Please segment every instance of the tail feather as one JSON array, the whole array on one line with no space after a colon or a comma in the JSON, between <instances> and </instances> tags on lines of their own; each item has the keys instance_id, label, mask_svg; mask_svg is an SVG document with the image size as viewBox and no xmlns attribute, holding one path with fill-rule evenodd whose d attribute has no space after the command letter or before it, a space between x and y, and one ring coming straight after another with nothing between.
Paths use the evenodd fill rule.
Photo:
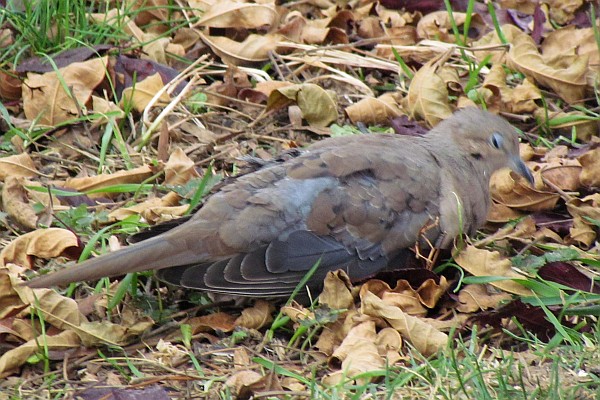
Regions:
<instances>
[{"instance_id":1,"label":"tail feather","mask_svg":"<svg viewBox=\"0 0 600 400\"><path fill-rule=\"evenodd\" d=\"M184 249L178 249L175 242L170 241L168 235L161 235L101 256L87 260L80 264L68 267L53 273L36 278L26 283L26 287L39 288L63 285L79 281L97 280L103 277L109 277L121 275L132 272L138 272L153 269L160 269L203 260L203 255Z\"/></svg>"}]
</instances>

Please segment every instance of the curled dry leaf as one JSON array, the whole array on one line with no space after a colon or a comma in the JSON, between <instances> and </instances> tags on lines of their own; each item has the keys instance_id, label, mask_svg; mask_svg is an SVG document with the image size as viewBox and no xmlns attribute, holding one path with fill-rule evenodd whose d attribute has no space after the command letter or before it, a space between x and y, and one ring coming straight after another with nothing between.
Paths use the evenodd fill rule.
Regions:
<instances>
[{"instance_id":1,"label":"curled dry leaf","mask_svg":"<svg viewBox=\"0 0 600 400\"><path fill-rule=\"evenodd\" d=\"M531 188L527 182L508 169L502 169L494 174L491 179L490 186L492 199L498 203L517 210L524 211L532 211L532 212L553 210L560 197L558 194Z\"/></svg>"},{"instance_id":2,"label":"curled dry leaf","mask_svg":"<svg viewBox=\"0 0 600 400\"><path fill-rule=\"evenodd\" d=\"M271 303L263 300L257 300L252 307L247 308L243 310L241 315L236 320L235 325L251 329L259 329L269 324L273 321L272 314L274 307Z\"/></svg>"},{"instance_id":3,"label":"curled dry leaf","mask_svg":"<svg viewBox=\"0 0 600 400\"><path fill-rule=\"evenodd\" d=\"M306 83L279 88L273 91L269 97L267 105L267 111L284 107L294 102L301 108L303 117L311 126L318 127L325 127L336 121L338 116L337 112L336 99L332 93L323 89L316 84Z\"/></svg>"},{"instance_id":4,"label":"curled dry leaf","mask_svg":"<svg viewBox=\"0 0 600 400\"><path fill-rule=\"evenodd\" d=\"M437 64L441 57L436 57L425 64L419 69L412 79L407 96L404 100L404 105L410 112L412 118L422 117L431 126L435 126L436 124L452 115L452 110L448 102L448 92L443 80L436 74Z\"/></svg>"},{"instance_id":5,"label":"curled dry leaf","mask_svg":"<svg viewBox=\"0 0 600 400\"><path fill-rule=\"evenodd\" d=\"M339 346L348 333L362 318L356 309L352 309L342 315L344 316L331 323L325 328L321 333L315 347L320 351L326 355L331 355L337 346Z\"/></svg>"},{"instance_id":6,"label":"curled dry leaf","mask_svg":"<svg viewBox=\"0 0 600 400\"><path fill-rule=\"evenodd\" d=\"M596 193L580 199L574 198L566 203L568 212L573 216L573 225L568 236L565 238L566 244L576 244L581 247L588 248L593 243L596 238L596 227L593 221L600 221L600 194Z\"/></svg>"},{"instance_id":7,"label":"curled dry leaf","mask_svg":"<svg viewBox=\"0 0 600 400\"><path fill-rule=\"evenodd\" d=\"M503 204L496 203L495 201L492 201L491 206L488 212L487 221L493 223L503 223L523 217L525 214L518 211Z\"/></svg>"},{"instance_id":8,"label":"curled dry leaf","mask_svg":"<svg viewBox=\"0 0 600 400\"><path fill-rule=\"evenodd\" d=\"M281 307L281 313L289 317L294 323L297 323L307 319L315 320L315 316L314 312L310 310L295 302L291 303L293 304Z\"/></svg>"},{"instance_id":9,"label":"curled dry leaf","mask_svg":"<svg viewBox=\"0 0 600 400\"><path fill-rule=\"evenodd\" d=\"M506 71L502 65L498 63L492 66L489 73L485 77L480 93L485 93L482 91L489 90L492 96L487 96L486 101L490 104L496 105L498 110L513 113L525 113L532 112L538 109L537 100L541 99L541 92L529 79L525 78L522 83L514 87L508 86L506 81L507 77Z\"/></svg>"},{"instance_id":10,"label":"curled dry leaf","mask_svg":"<svg viewBox=\"0 0 600 400\"><path fill-rule=\"evenodd\" d=\"M72 328L79 336L83 345L89 347L108 344L121 346L130 343L133 339L138 337L153 325L154 321L149 317L145 317L130 325L125 325L122 323L112 323L105 320L103 321L83 322L77 327Z\"/></svg>"},{"instance_id":11,"label":"curled dry leaf","mask_svg":"<svg viewBox=\"0 0 600 400\"><path fill-rule=\"evenodd\" d=\"M26 153L19 154L0 158L0 181L5 181L7 177L30 177L37 176L38 172L30 156Z\"/></svg>"},{"instance_id":12,"label":"curled dry leaf","mask_svg":"<svg viewBox=\"0 0 600 400\"><path fill-rule=\"evenodd\" d=\"M352 285L350 280L346 273L342 270L337 270L328 272L324 281L324 286L323 290L319 296L319 303L325 305L331 309L337 310L354 308L354 299L352 293Z\"/></svg>"},{"instance_id":13,"label":"curled dry leaf","mask_svg":"<svg viewBox=\"0 0 600 400\"><path fill-rule=\"evenodd\" d=\"M2 201L3 209L8 215L12 219L21 226L29 230L33 230L37 228L38 216L29 201L26 189L25 189L23 184L25 180L24 178L8 177L2 189Z\"/></svg>"},{"instance_id":14,"label":"curled dry leaf","mask_svg":"<svg viewBox=\"0 0 600 400\"><path fill-rule=\"evenodd\" d=\"M439 41L454 43L455 38L452 32L452 26L455 25L459 27L463 26L467 17L466 13L460 12L453 12L453 21L451 21L447 11L434 11L423 16L419 21L416 28L418 36L423 39L441 40ZM470 28L476 30L480 36L486 28L483 20L479 14L473 13L470 17ZM463 28L459 28L461 32Z\"/></svg>"},{"instance_id":15,"label":"curled dry leaf","mask_svg":"<svg viewBox=\"0 0 600 400\"><path fill-rule=\"evenodd\" d=\"M196 171L194 161L189 158L181 148L177 147L171 154L164 168L165 174L165 184L172 185L182 185L186 183L191 179L199 176L198 172Z\"/></svg>"},{"instance_id":16,"label":"curled dry leaf","mask_svg":"<svg viewBox=\"0 0 600 400\"><path fill-rule=\"evenodd\" d=\"M368 291L364 285L360 292L361 300L361 310L363 314L378 318L382 318L401 334L404 339L409 340L414 347L420 352L426 356L432 355L445 347L449 337L444 333L439 331L422 319L417 317L411 316L405 313L398 307L388 304L376 295Z\"/></svg>"},{"instance_id":17,"label":"curled dry leaf","mask_svg":"<svg viewBox=\"0 0 600 400\"><path fill-rule=\"evenodd\" d=\"M582 167L577 160L564 158L548 163L539 163L533 167L530 163L531 171L535 174L539 173L543 179L540 179L540 183L545 180L562 190L569 191L573 191L577 190L581 187L580 176L582 172Z\"/></svg>"},{"instance_id":18,"label":"curled dry leaf","mask_svg":"<svg viewBox=\"0 0 600 400\"><path fill-rule=\"evenodd\" d=\"M353 123L362 122L369 125L383 124L388 123L390 119L400 116L402 112L396 99L397 95L389 92L377 98L373 98L371 97L363 99L356 103L346 108L345 111L348 116Z\"/></svg>"},{"instance_id":19,"label":"curled dry leaf","mask_svg":"<svg viewBox=\"0 0 600 400\"><path fill-rule=\"evenodd\" d=\"M201 34L202 40L221 58L223 62L229 65L250 65L268 60L268 54L276 50L283 37L276 34L269 34L263 35L251 34L244 40L240 42L224 37Z\"/></svg>"},{"instance_id":20,"label":"curled dry leaf","mask_svg":"<svg viewBox=\"0 0 600 400\"><path fill-rule=\"evenodd\" d=\"M40 229L23 235L12 241L0 251L0 265L5 265L8 263L13 263L26 268L33 268L33 257L44 258L51 258L60 256L68 248L79 246L78 240L74 233L68 230L59 228L48 228L46 229Z\"/></svg>"},{"instance_id":21,"label":"curled dry leaf","mask_svg":"<svg viewBox=\"0 0 600 400\"><path fill-rule=\"evenodd\" d=\"M551 88L561 97L569 103L576 102L584 98L587 84L586 79L588 60L587 56L578 57L574 59L567 65L548 65L538 51L537 46L531 37L512 25L504 25L502 28L505 34L510 37L511 46L508 54L508 58L507 62L510 67L524 74L541 85Z\"/></svg>"},{"instance_id":22,"label":"curled dry leaf","mask_svg":"<svg viewBox=\"0 0 600 400\"><path fill-rule=\"evenodd\" d=\"M404 312L411 315L424 315L428 312L421 302L417 293L406 280L399 280L395 288L393 290L386 282L376 279L372 279L365 283L361 289L368 291L383 299L385 303L399 308Z\"/></svg>"},{"instance_id":23,"label":"curled dry leaf","mask_svg":"<svg viewBox=\"0 0 600 400\"><path fill-rule=\"evenodd\" d=\"M38 353L40 348L41 339L35 338L16 348L6 351L0 358L0 379L13 374L17 371L16 370L26 363L30 357ZM81 346L81 341L75 332L67 330L52 336L46 335L43 340L43 344L50 350L57 350L77 348Z\"/></svg>"},{"instance_id":24,"label":"curled dry leaf","mask_svg":"<svg viewBox=\"0 0 600 400\"><path fill-rule=\"evenodd\" d=\"M192 334L196 334L202 332L215 331L230 332L236 327L236 318L229 314L222 312L218 312L216 313L210 314L198 317L194 317L187 320L186 323L190 325L192 329Z\"/></svg>"},{"instance_id":25,"label":"curled dry leaf","mask_svg":"<svg viewBox=\"0 0 600 400\"><path fill-rule=\"evenodd\" d=\"M15 269L20 270L21 268L10 263L7 267L0 268L0 320L3 320L8 317L13 315L27 307L29 305L20 300L20 297L14 288L11 279L11 274L13 275L16 273L10 271Z\"/></svg>"},{"instance_id":26,"label":"curled dry leaf","mask_svg":"<svg viewBox=\"0 0 600 400\"><path fill-rule=\"evenodd\" d=\"M161 365L165 365L172 368L176 368L184 359L189 357L189 350L181 345L175 345L172 343L161 338L153 351L146 355L147 358L155 361Z\"/></svg>"},{"instance_id":27,"label":"curled dry leaf","mask_svg":"<svg viewBox=\"0 0 600 400\"><path fill-rule=\"evenodd\" d=\"M454 256L455 261L463 268L474 276L506 277L507 280L491 282L490 284L507 292L523 296L528 296L533 295L531 291L520 284L510 279L525 279L525 277L513 270L511 261L507 258L503 258L499 252L481 249L468 245Z\"/></svg>"},{"instance_id":28,"label":"curled dry leaf","mask_svg":"<svg viewBox=\"0 0 600 400\"><path fill-rule=\"evenodd\" d=\"M237 395L243 387L247 387L259 381L263 377L255 371L249 370L243 370L236 372L232 375L225 381L225 385L232 391L232 394Z\"/></svg>"},{"instance_id":29,"label":"curled dry leaf","mask_svg":"<svg viewBox=\"0 0 600 400\"><path fill-rule=\"evenodd\" d=\"M87 191L100 189L115 185L124 184L132 184L141 183L153 175L153 171L148 165L128 170L123 170L110 174L102 174L90 177L72 178L66 180L63 186L67 188L79 191Z\"/></svg>"},{"instance_id":30,"label":"curled dry leaf","mask_svg":"<svg viewBox=\"0 0 600 400\"><path fill-rule=\"evenodd\" d=\"M365 342L374 343L377 337L375 329L375 320L370 320L361 323L353 327L348 333L342 342L333 353L328 362L329 368L333 370L338 370L342 368L342 363L352 352L356 350L357 345L359 346Z\"/></svg>"},{"instance_id":31,"label":"curled dry leaf","mask_svg":"<svg viewBox=\"0 0 600 400\"><path fill-rule=\"evenodd\" d=\"M423 305L429 308L433 308L444 293L448 290L449 285L445 277L441 276L439 284L433 279L426 279L416 290L412 288L408 281L404 280L398 280L393 290L386 282L374 279L365 283L368 290L384 300L386 303L400 307L405 312L412 315L426 314L426 310L421 306Z\"/></svg>"},{"instance_id":32,"label":"curled dry leaf","mask_svg":"<svg viewBox=\"0 0 600 400\"><path fill-rule=\"evenodd\" d=\"M588 28L578 29L574 26L568 26L561 29L554 30L547 35L542 43L541 48L544 59L549 63L552 59L567 56L581 56L585 55L589 57L589 66L595 66L600 65L600 54L596 40L594 36L593 28Z\"/></svg>"},{"instance_id":33,"label":"curled dry leaf","mask_svg":"<svg viewBox=\"0 0 600 400\"><path fill-rule=\"evenodd\" d=\"M121 119L125 117L125 112L118 106L113 102L97 96L92 95L92 106L95 113L101 114L106 116L106 118L102 118L100 121L96 121L96 123L107 122L112 119Z\"/></svg>"},{"instance_id":34,"label":"curled dry leaf","mask_svg":"<svg viewBox=\"0 0 600 400\"><path fill-rule=\"evenodd\" d=\"M157 72L133 86L127 88L123 91L120 103L120 107L125 108L125 104L130 104L138 112L142 113L154 97L164 86L162 79L159 73ZM156 105L167 104L170 100L170 96L164 91L163 91Z\"/></svg>"},{"instance_id":35,"label":"curled dry leaf","mask_svg":"<svg viewBox=\"0 0 600 400\"><path fill-rule=\"evenodd\" d=\"M132 215L141 215L148 223L158 223L172 220L185 215L190 205L179 205L180 196L174 192L171 192L161 198L154 197L130 207L124 207L118 208L110 212L108 217L111 222L124 220Z\"/></svg>"},{"instance_id":36,"label":"curled dry leaf","mask_svg":"<svg viewBox=\"0 0 600 400\"><path fill-rule=\"evenodd\" d=\"M600 148L596 148L587 152L578 158L578 160L582 167L581 172L579 178L582 185L589 187L600 187Z\"/></svg>"},{"instance_id":37,"label":"curled dry leaf","mask_svg":"<svg viewBox=\"0 0 600 400\"><path fill-rule=\"evenodd\" d=\"M501 303L511 300L512 296L505 292L490 291L488 285L473 284L471 285L467 285L460 290L458 298L459 304L456 309L463 313L471 313L492 308L493 309L497 308Z\"/></svg>"},{"instance_id":38,"label":"curled dry leaf","mask_svg":"<svg viewBox=\"0 0 600 400\"><path fill-rule=\"evenodd\" d=\"M330 368L336 371L328 376L324 377L324 383L333 384L343 377L348 378L353 378L357 375L368 371L379 370L385 366L386 362L379 352L376 344L377 338L377 334L375 330L375 321L371 320L360 323L351 329L346 337L330 358L328 364ZM369 382L369 378L364 378L358 381L364 383Z\"/></svg>"},{"instance_id":39,"label":"curled dry leaf","mask_svg":"<svg viewBox=\"0 0 600 400\"><path fill-rule=\"evenodd\" d=\"M72 119L78 117L80 112L89 101L93 90L104 80L106 73L107 57L88 60L84 62L77 62L56 71L40 74L29 73L23 84L23 106L26 117L31 120L35 120L41 124L53 126ZM65 87L69 88L71 93L65 92Z\"/></svg>"},{"instance_id":40,"label":"curled dry leaf","mask_svg":"<svg viewBox=\"0 0 600 400\"><path fill-rule=\"evenodd\" d=\"M44 320L55 327L61 330L75 329L87 320L80 312L77 304L75 300L61 295L54 290L50 289L32 289L20 285L21 281L15 276L11 276L13 287L23 303L30 306L30 310L28 310L28 314L40 313Z\"/></svg>"},{"instance_id":41,"label":"curled dry leaf","mask_svg":"<svg viewBox=\"0 0 600 400\"><path fill-rule=\"evenodd\" d=\"M22 96L22 84L21 79L17 78L17 74L12 72L0 71L0 98L11 101L20 100ZM3 35L0 32L0 41ZM2 43L7 43L3 41Z\"/></svg>"},{"instance_id":42,"label":"curled dry leaf","mask_svg":"<svg viewBox=\"0 0 600 400\"><path fill-rule=\"evenodd\" d=\"M205 8L200 19L196 24L196 26L220 28L252 29L270 27L276 25L279 19L279 15L275 9L274 5L266 3L261 4L237 2L237 1L227 0L204 4L210 6Z\"/></svg>"}]
</instances>

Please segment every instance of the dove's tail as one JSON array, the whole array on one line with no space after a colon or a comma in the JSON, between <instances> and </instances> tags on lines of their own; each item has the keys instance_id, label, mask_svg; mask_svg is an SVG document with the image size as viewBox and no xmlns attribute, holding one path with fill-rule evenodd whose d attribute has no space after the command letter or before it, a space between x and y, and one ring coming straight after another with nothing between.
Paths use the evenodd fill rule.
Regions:
<instances>
[{"instance_id":1,"label":"dove's tail","mask_svg":"<svg viewBox=\"0 0 600 400\"><path fill-rule=\"evenodd\" d=\"M182 251L171 241L170 235L161 235L98 257L90 259L74 266L69 266L56 272L35 278L24 284L32 288L38 288L65 285L72 282L96 280L105 277L111 277L133 272L138 272L153 269L160 269L202 260L202 255L196 252Z\"/></svg>"}]
</instances>

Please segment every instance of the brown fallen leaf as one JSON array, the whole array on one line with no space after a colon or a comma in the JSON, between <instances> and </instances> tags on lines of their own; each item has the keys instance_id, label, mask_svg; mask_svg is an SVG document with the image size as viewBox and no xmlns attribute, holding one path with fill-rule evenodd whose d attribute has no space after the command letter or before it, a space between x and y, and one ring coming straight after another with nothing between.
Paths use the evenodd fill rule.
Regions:
<instances>
[{"instance_id":1,"label":"brown fallen leaf","mask_svg":"<svg viewBox=\"0 0 600 400\"><path fill-rule=\"evenodd\" d=\"M2 203L4 212L6 212L11 219L24 228L28 230L33 230L37 228L38 216L27 196L27 192L24 187L24 178L12 177L7 177L4 185L2 188Z\"/></svg>"},{"instance_id":2,"label":"brown fallen leaf","mask_svg":"<svg viewBox=\"0 0 600 400\"><path fill-rule=\"evenodd\" d=\"M15 373L17 369L24 365L31 356L37 354L40 348L41 340L43 340L43 346L45 346L50 350L54 350L78 348L81 344L80 340L75 332L67 330L52 336L45 335L43 339L39 338L33 339L13 349L6 351L0 358L0 378L4 378Z\"/></svg>"},{"instance_id":3,"label":"brown fallen leaf","mask_svg":"<svg viewBox=\"0 0 600 400\"><path fill-rule=\"evenodd\" d=\"M369 291L363 286L360 293L361 301L361 312L366 315L378 318L382 318L401 334L402 337L407 340L420 352L426 356L432 355L444 348L447 344L448 340L448 336L444 333L439 331L422 319L417 317L411 316L404 312L398 307L385 303L385 301Z\"/></svg>"},{"instance_id":4,"label":"brown fallen leaf","mask_svg":"<svg viewBox=\"0 0 600 400\"><path fill-rule=\"evenodd\" d=\"M352 292L352 285L348 276L343 270L337 270L328 272L324 281L324 286L323 290L319 296L319 303L324 305L334 310L347 309L354 309L354 298Z\"/></svg>"},{"instance_id":5,"label":"brown fallen leaf","mask_svg":"<svg viewBox=\"0 0 600 400\"><path fill-rule=\"evenodd\" d=\"M39 174L31 157L26 153L22 153L14 155L0 158L0 181L5 181L7 177L33 177Z\"/></svg>"},{"instance_id":6,"label":"brown fallen leaf","mask_svg":"<svg viewBox=\"0 0 600 400\"><path fill-rule=\"evenodd\" d=\"M90 100L92 92L106 78L106 68L108 61L107 57L93 59L83 62L77 62L56 71L40 74L29 73L23 84L23 106L26 117L31 120L36 120L38 124L53 126L78 117L80 112ZM65 87L69 88L70 93L65 91Z\"/></svg>"},{"instance_id":7,"label":"brown fallen leaf","mask_svg":"<svg viewBox=\"0 0 600 400\"><path fill-rule=\"evenodd\" d=\"M453 20L450 19L448 12L444 11L436 11L428 13L420 19L416 27L418 36L423 39L428 39L437 40L450 43L454 43L455 39L452 28L454 26L458 26L461 31L467 17L466 13L453 11ZM470 28L480 35L485 31L485 24L481 16L476 13L469 15L470 21Z\"/></svg>"},{"instance_id":8,"label":"brown fallen leaf","mask_svg":"<svg viewBox=\"0 0 600 400\"><path fill-rule=\"evenodd\" d=\"M561 196L556 193L531 188L529 184L507 169L503 169L493 174L490 183L490 190L492 198L495 202L520 211L531 211L533 212L553 210Z\"/></svg>"},{"instance_id":9,"label":"brown fallen leaf","mask_svg":"<svg viewBox=\"0 0 600 400\"><path fill-rule=\"evenodd\" d=\"M506 302L512 299L511 295L505 292L494 292L489 290L487 285L477 284L465 285L460 291L458 297L459 305L455 308L462 313L471 313L492 308L493 309L497 308L502 302Z\"/></svg>"},{"instance_id":10,"label":"brown fallen leaf","mask_svg":"<svg viewBox=\"0 0 600 400\"><path fill-rule=\"evenodd\" d=\"M273 90L268 99L267 107L267 111L284 107L292 103L296 103L302 112L302 116L311 126L318 127L325 127L336 121L338 117L337 111L336 100L332 93L323 89L317 85L309 83L301 84L283 87Z\"/></svg>"},{"instance_id":11,"label":"brown fallen leaf","mask_svg":"<svg viewBox=\"0 0 600 400\"><path fill-rule=\"evenodd\" d=\"M391 119L400 116L402 113L398 103L398 95L388 92L376 98L371 97L365 98L347 107L345 111L348 116L353 123L362 122L369 125L381 124L385 124Z\"/></svg>"},{"instance_id":12,"label":"brown fallen leaf","mask_svg":"<svg viewBox=\"0 0 600 400\"><path fill-rule=\"evenodd\" d=\"M46 229L39 229L25 234L12 241L0 251L0 266L13 263L25 268L33 268L33 257L48 259L60 256L66 250L72 247L79 247L78 239L73 232L60 228L48 228Z\"/></svg>"},{"instance_id":13,"label":"brown fallen leaf","mask_svg":"<svg viewBox=\"0 0 600 400\"><path fill-rule=\"evenodd\" d=\"M82 191L96 190L115 185L124 184L141 183L153 175L153 171L149 166L146 165L129 170L123 170L110 174L101 174L96 176L75 178L69 178L64 182L63 186L67 188Z\"/></svg>"},{"instance_id":14,"label":"brown fallen leaf","mask_svg":"<svg viewBox=\"0 0 600 400\"><path fill-rule=\"evenodd\" d=\"M138 112L142 113L154 97L164 86L162 79L159 73L157 72L131 87L126 88L123 92L119 106L126 109L126 105L131 105ZM163 91L156 105L163 105L169 102L170 98L166 91Z\"/></svg>"},{"instance_id":15,"label":"brown fallen leaf","mask_svg":"<svg viewBox=\"0 0 600 400\"><path fill-rule=\"evenodd\" d=\"M512 262L507 258L502 258L500 252L481 249L468 245L454 256L456 263L474 276L483 276L506 277L506 280L490 282L490 284L504 291L522 296L528 296L533 295L531 291L520 284L510 279L526 279L526 277L516 272L512 267Z\"/></svg>"},{"instance_id":16,"label":"brown fallen leaf","mask_svg":"<svg viewBox=\"0 0 600 400\"><path fill-rule=\"evenodd\" d=\"M600 187L600 148L596 148L592 150L587 152L578 158L578 160L582 167L581 172L579 178L582 185L589 187Z\"/></svg>"},{"instance_id":17,"label":"brown fallen leaf","mask_svg":"<svg viewBox=\"0 0 600 400\"><path fill-rule=\"evenodd\" d=\"M535 43L531 37L521 31L515 25L503 25L502 30L509 39L511 45L508 55L507 64L512 68L526 75L541 85L551 88L561 97L569 103L574 103L584 98L587 84L586 78L588 59L585 55L574 59L567 65L551 65L547 64L539 52Z\"/></svg>"},{"instance_id":18,"label":"brown fallen leaf","mask_svg":"<svg viewBox=\"0 0 600 400\"><path fill-rule=\"evenodd\" d=\"M200 9L204 8L200 19L196 22L195 26L209 27L214 28L241 28L252 29L268 27L275 25L278 21L279 15L276 9L273 5L266 3L243 3L230 0L224 0L215 2L206 2L199 7Z\"/></svg>"},{"instance_id":19,"label":"brown fallen leaf","mask_svg":"<svg viewBox=\"0 0 600 400\"><path fill-rule=\"evenodd\" d=\"M252 307L246 308L242 311L241 315L235 320L235 325L251 329L259 329L265 327L273 321L272 314L274 307L272 304L264 300L257 300Z\"/></svg>"},{"instance_id":20,"label":"brown fallen leaf","mask_svg":"<svg viewBox=\"0 0 600 400\"><path fill-rule=\"evenodd\" d=\"M573 216L573 226L571 227L569 235L565 239L566 244L576 244L580 247L587 248L595 241L597 228L593 221L600 221L600 194L596 193L580 199L574 198L566 203L568 212Z\"/></svg>"},{"instance_id":21,"label":"brown fallen leaf","mask_svg":"<svg viewBox=\"0 0 600 400\"><path fill-rule=\"evenodd\" d=\"M421 67L415 74L411 82L408 93L403 102L404 107L410 111L410 116L415 119L419 117L424 119L430 126L434 126L442 120L447 118L452 114L452 110L449 104L448 99L449 94L443 80L436 73L438 63L446 57L446 53L440 56L432 59Z\"/></svg>"},{"instance_id":22,"label":"brown fallen leaf","mask_svg":"<svg viewBox=\"0 0 600 400\"><path fill-rule=\"evenodd\" d=\"M240 42L225 37L217 36L212 36L201 33L202 41L208 45L226 64L240 66L247 65L251 65L258 62L263 62L268 60L268 53L276 50L282 40L281 36L277 34L269 34L263 35L253 34L249 35L246 39Z\"/></svg>"},{"instance_id":23,"label":"brown fallen leaf","mask_svg":"<svg viewBox=\"0 0 600 400\"><path fill-rule=\"evenodd\" d=\"M383 369L386 364L386 360L380 355L376 344L377 336L375 329L375 321L364 321L352 328L346 337L330 358L328 364L335 372L323 378L323 382L330 384L334 384L343 378L353 378L362 373L370 371L375 371ZM375 377L367 378L357 379L358 383L366 383Z\"/></svg>"},{"instance_id":24,"label":"brown fallen leaf","mask_svg":"<svg viewBox=\"0 0 600 400\"><path fill-rule=\"evenodd\" d=\"M172 185L182 185L186 183L191 179L200 176L195 167L194 161L189 158L181 148L177 147L170 155L168 160L164 167L165 175L165 184Z\"/></svg>"}]
</instances>

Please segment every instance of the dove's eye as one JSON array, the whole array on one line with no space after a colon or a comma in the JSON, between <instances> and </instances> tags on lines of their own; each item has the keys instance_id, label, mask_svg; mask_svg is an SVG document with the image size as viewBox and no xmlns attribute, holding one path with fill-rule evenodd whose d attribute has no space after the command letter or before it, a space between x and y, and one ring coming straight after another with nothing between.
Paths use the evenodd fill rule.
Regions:
<instances>
[{"instance_id":1,"label":"dove's eye","mask_svg":"<svg viewBox=\"0 0 600 400\"><path fill-rule=\"evenodd\" d=\"M495 132L494 132L491 137L490 142L491 146L497 149L501 148L502 146L503 139L501 135L499 133Z\"/></svg>"}]
</instances>

